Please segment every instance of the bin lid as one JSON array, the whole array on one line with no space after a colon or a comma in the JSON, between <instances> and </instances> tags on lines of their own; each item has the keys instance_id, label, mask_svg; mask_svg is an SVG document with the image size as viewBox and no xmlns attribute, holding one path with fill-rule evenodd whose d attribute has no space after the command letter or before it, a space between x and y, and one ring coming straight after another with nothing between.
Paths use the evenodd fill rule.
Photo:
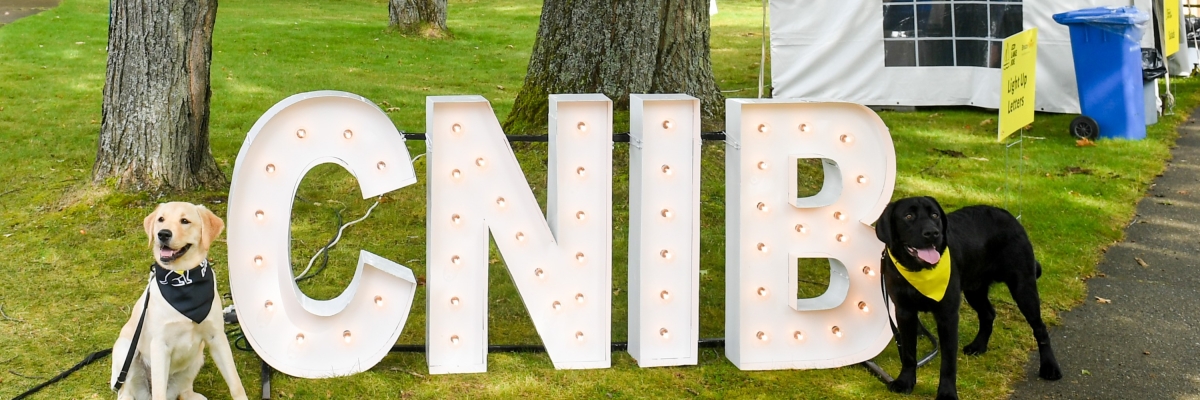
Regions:
<instances>
[{"instance_id":1,"label":"bin lid","mask_svg":"<svg viewBox=\"0 0 1200 400\"><path fill-rule=\"evenodd\" d=\"M1053 19L1060 24L1119 25L1139 25L1149 20L1149 15L1132 6L1125 6L1123 7L1100 7L1083 9L1054 14Z\"/></svg>"}]
</instances>

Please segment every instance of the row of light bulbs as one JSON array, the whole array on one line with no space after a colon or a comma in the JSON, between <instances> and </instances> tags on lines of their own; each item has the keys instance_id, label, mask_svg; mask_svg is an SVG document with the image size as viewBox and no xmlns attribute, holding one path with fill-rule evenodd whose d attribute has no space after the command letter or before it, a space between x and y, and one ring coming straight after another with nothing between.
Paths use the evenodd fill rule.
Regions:
<instances>
[{"instance_id":1,"label":"row of light bulbs","mask_svg":"<svg viewBox=\"0 0 1200 400\"><path fill-rule=\"evenodd\" d=\"M673 218L673 213L669 208L664 208L659 213L661 217L668 220ZM659 253L660 257L665 260L672 260L673 255L668 249L662 249ZM661 327L658 331L661 338L665 340L670 339L670 331L665 327ZM673 171L669 165L665 164L660 169L665 176L673 176ZM662 290L659 294L660 299L665 302L670 300L671 295L668 290ZM672 129L674 125L671 120L664 120L661 127L666 130Z\"/></svg>"},{"instance_id":2,"label":"row of light bulbs","mask_svg":"<svg viewBox=\"0 0 1200 400\"><path fill-rule=\"evenodd\" d=\"M830 329L830 333L838 338L842 338L844 334L839 326L834 325ZM770 339L769 334L764 331L757 331L756 338L763 342L768 342ZM797 330L792 333L793 340L801 341L804 339L804 335L801 331ZM866 305L860 301L859 305L866 313Z\"/></svg>"},{"instance_id":3,"label":"row of light bulbs","mask_svg":"<svg viewBox=\"0 0 1200 400\"><path fill-rule=\"evenodd\" d=\"M769 164L765 161L761 161L756 164L757 169L765 171L765 170L769 169ZM868 182L868 178L864 175L858 175L855 179L857 183L861 184L865 184ZM664 165L664 169L668 167Z\"/></svg>"},{"instance_id":4,"label":"row of light bulbs","mask_svg":"<svg viewBox=\"0 0 1200 400\"><path fill-rule=\"evenodd\" d=\"M342 335L344 343L350 344L352 341L352 334L350 330L344 330ZM306 338L305 334L301 332L296 334L295 339L297 345L303 345ZM274 304L272 300L266 300L264 303L264 309L269 313L274 311ZM383 307L384 303L382 295L376 295L373 300L374 304L378 307Z\"/></svg>"},{"instance_id":5,"label":"row of light bulbs","mask_svg":"<svg viewBox=\"0 0 1200 400\"><path fill-rule=\"evenodd\" d=\"M849 134L843 134L839 136L839 141L846 144L850 144L854 142L854 137ZM769 133L770 129L770 125L763 123L765 124L758 124L757 131L761 133ZM798 130L807 133L812 129L806 124L802 123L803 124L798 125Z\"/></svg>"},{"instance_id":6,"label":"row of light bulbs","mask_svg":"<svg viewBox=\"0 0 1200 400\"><path fill-rule=\"evenodd\" d=\"M273 174L277 170L276 166L272 163L268 163L265 167L265 171L269 174ZM349 129L343 130L343 137L346 139L352 139L354 135L353 131ZM307 134L306 129L298 129L296 132L296 136L301 139L306 138ZM376 168L381 171L387 169L387 165L385 161L380 161L376 163Z\"/></svg>"}]
</instances>

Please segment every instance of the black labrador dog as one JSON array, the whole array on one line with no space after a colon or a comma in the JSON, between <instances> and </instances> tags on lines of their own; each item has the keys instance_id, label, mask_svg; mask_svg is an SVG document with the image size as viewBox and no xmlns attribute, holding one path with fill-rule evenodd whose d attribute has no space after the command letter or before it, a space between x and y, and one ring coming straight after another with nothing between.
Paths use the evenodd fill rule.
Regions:
<instances>
[{"instance_id":1,"label":"black labrador dog","mask_svg":"<svg viewBox=\"0 0 1200 400\"><path fill-rule=\"evenodd\" d=\"M957 399L956 381L959 312L962 296L978 314L979 330L974 340L962 349L965 354L976 355L986 352L996 313L988 297L989 288L993 283L1002 282L1007 285L1015 302L1032 329L1038 345L1040 360L1039 377L1048 380L1059 380L1062 374L1052 350L1047 330L1041 318L1037 279L1041 274L1041 267L1035 258L1032 246L1025 231L1016 218L1005 210L989 206L974 206L963 208L947 215L936 200L930 197L913 197L895 201L888 205L877 223L876 235L887 247L881 263L887 294L895 305L902 371L888 387L892 392L911 393L916 381L916 342L919 311L933 312L936 321L941 355L940 380L937 393L937 399ZM905 275L923 288L919 290Z\"/></svg>"}]
</instances>

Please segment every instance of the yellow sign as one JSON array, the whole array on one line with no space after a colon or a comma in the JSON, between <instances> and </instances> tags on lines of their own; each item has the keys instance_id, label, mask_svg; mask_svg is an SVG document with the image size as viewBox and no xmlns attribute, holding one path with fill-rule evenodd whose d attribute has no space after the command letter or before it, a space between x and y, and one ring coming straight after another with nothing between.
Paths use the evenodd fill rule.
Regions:
<instances>
[{"instance_id":1,"label":"yellow sign","mask_svg":"<svg viewBox=\"0 0 1200 400\"><path fill-rule=\"evenodd\" d=\"M1037 42L1037 28L1032 28L1004 39L1001 72L1002 82L1001 86L998 141L1002 141L1016 131L1032 123L1034 119Z\"/></svg>"},{"instance_id":2,"label":"yellow sign","mask_svg":"<svg viewBox=\"0 0 1200 400\"><path fill-rule=\"evenodd\" d=\"M1180 4L1179 0L1163 0L1163 15L1165 46L1165 55L1169 56L1175 53L1179 50L1181 41L1180 34Z\"/></svg>"}]
</instances>

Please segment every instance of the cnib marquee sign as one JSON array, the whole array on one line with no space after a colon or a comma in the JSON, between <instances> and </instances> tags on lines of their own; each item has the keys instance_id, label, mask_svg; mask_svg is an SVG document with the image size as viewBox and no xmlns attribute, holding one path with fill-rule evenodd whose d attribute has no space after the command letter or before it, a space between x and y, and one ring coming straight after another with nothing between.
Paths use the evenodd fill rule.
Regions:
<instances>
[{"instance_id":1,"label":"cnib marquee sign","mask_svg":"<svg viewBox=\"0 0 1200 400\"><path fill-rule=\"evenodd\" d=\"M891 337L880 288L879 255L883 248L870 227L891 197L895 179L895 152L887 128L871 110L855 104L733 99L727 101L726 180L726 356L742 370L833 368L868 360L882 351ZM431 374L486 372L489 234L495 240L555 369L607 368L611 365L612 221L612 101L600 94L550 96L547 212L544 216L487 100L479 96L428 96L426 108L427 146L427 360ZM409 315L417 286L412 271L404 266L364 250L349 288L332 300L315 300L302 293L293 281L289 251L292 203L300 182L310 169L325 162L341 165L357 178L364 198L381 195L418 181L404 140L384 112L367 99L344 92L323 91L293 95L270 108L249 131L235 165L227 215L230 283L243 331L260 358L287 375L316 378L354 374L376 365L395 343ZM700 137L699 100L685 95L631 95L628 350L641 367L696 365L699 322L699 241ZM797 299L798 259L828 258L831 272L828 291L813 299ZM822 159L824 187L814 197L796 198L796 164L801 159Z\"/></svg>"}]
</instances>

